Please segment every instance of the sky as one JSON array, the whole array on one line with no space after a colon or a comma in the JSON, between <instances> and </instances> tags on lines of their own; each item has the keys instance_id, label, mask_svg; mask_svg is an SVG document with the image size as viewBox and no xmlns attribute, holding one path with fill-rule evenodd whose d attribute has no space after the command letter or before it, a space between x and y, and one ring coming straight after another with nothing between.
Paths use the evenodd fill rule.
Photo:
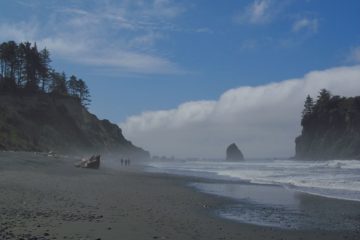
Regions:
<instances>
[{"instance_id":1,"label":"sky","mask_svg":"<svg viewBox=\"0 0 360 240\"><path fill-rule=\"evenodd\" d=\"M106 118L119 125L123 130L125 137L156 155L187 157L223 157L226 146L234 141L247 157L285 157L294 155L294 139L301 133L300 118L304 99L308 93L315 97L321 88L327 88L335 94L348 96L360 94L360 2L356 0L229 0L224 1L186 0L30 0L0 0L0 41L12 40L37 42L38 46L50 49L53 67L70 75L74 74L87 82L92 96L92 103L89 110L101 118Z\"/></svg>"}]
</instances>

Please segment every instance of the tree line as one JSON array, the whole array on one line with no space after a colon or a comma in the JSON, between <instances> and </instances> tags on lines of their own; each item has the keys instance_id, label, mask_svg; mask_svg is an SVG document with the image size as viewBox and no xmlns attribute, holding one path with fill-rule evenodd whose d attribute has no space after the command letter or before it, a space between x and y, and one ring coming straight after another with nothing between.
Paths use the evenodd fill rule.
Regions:
<instances>
[{"instance_id":1,"label":"tree line","mask_svg":"<svg viewBox=\"0 0 360 240\"><path fill-rule=\"evenodd\" d=\"M315 101L309 94L306 98L302 115L302 120L301 122L302 126L306 126L313 125L319 123L319 128L325 127L331 122L333 125L333 127L340 126L344 126L347 124L352 124L359 125L360 115L360 96L354 97L343 97L336 95L332 95L331 92L323 88L319 93Z\"/></svg>"},{"instance_id":2,"label":"tree line","mask_svg":"<svg viewBox=\"0 0 360 240\"><path fill-rule=\"evenodd\" d=\"M68 78L64 72L60 73L51 67L50 51L46 48L38 50L36 43L25 42L17 43L13 41L0 43L0 92L15 92L20 91L28 93L47 93L59 96L71 96L77 98L85 106L89 105L90 101L90 95L89 90L85 82L81 79L73 75Z\"/></svg>"}]
</instances>

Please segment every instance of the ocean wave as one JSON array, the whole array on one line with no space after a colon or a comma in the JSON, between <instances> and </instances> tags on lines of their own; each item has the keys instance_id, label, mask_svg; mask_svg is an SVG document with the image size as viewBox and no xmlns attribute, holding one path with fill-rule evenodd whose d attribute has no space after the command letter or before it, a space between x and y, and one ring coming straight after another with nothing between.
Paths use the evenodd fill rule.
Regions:
<instances>
[{"instance_id":1,"label":"ocean wave","mask_svg":"<svg viewBox=\"0 0 360 240\"><path fill-rule=\"evenodd\" d=\"M354 160L305 161L287 160L275 160L271 161L267 160L248 160L250 161L238 162L196 161L174 162L150 163L151 166L169 173L180 172L186 172L196 176L206 173L211 173L205 177L220 176L223 178L236 179L252 183L261 184L270 184L281 185L295 190L328 197L353 200L360 201L360 161Z\"/></svg>"}]
</instances>

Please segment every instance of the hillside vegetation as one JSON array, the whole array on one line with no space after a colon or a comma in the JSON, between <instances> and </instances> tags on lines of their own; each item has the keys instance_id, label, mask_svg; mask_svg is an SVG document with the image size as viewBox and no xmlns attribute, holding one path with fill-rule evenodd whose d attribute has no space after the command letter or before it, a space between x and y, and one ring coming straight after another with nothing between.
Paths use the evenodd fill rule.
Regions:
<instances>
[{"instance_id":1,"label":"hillside vegetation","mask_svg":"<svg viewBox=\"0 0 360 240\"><path fill-rule=\"evenodd\" d=\"M79 153L80 152L102 153L107 152L117 153L121 155L132 156L140 158L149 158L149 153L135 146L129 141L125 139L120 128L106 120L100 120L94 115L88 112L86 107L90 102L90 94L85 82L75 76L67 78L65 73L59 73L50 67L50 52L45 49L38 51L36 44L33 45L27 42L18 44L12 41L0 44L0 150L38 151L50 151Z\"/></svg>"},{"instance_id":2,"label":"hillside vegetation","mask_svg":"<svg viewBox=\"0 0 360 240\"><path fill-rule=\"evenodd\" d=\"M360 96L354 97L348 97L334 96L328 91L323 88L315 102L309 95L306 100L301 123L303 128L300 136L296 138L296 159L360 159Z\"/></svg>"}]
</instances>

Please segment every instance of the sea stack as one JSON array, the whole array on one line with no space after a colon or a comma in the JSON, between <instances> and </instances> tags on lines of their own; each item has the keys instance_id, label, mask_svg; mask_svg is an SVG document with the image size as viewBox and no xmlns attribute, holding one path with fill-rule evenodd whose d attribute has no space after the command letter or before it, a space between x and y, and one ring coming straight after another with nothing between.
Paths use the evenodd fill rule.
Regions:
<instances>
[{"instance_id":1,"label":"sea stack","mask_svg":"<svg viewBox=\"0 0 360 240\"><path fill-rule=\"evenodd\" d=\"M244 157L242 153L235 143L231 143L233 144L229 145L226 151L226 160L231 161L237 161L244 160Z\"/></svg>"}]
</instances>

